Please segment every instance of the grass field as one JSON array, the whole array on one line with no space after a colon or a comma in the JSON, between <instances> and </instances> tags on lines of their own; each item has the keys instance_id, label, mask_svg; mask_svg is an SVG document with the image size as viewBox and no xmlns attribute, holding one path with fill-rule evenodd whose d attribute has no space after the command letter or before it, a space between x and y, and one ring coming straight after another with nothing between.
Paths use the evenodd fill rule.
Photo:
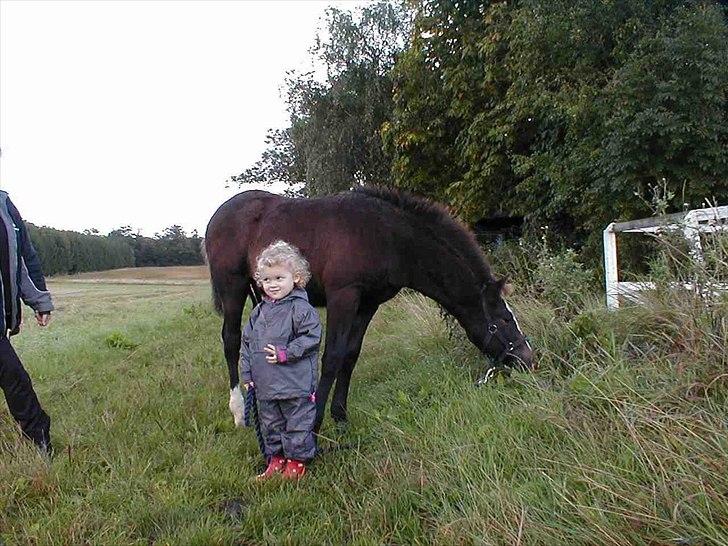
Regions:
<instances>
[{"instance_id":1,"label":"grass field","mask_svg":"<svg viewBox=\"0 0 728 546\"><path fill-rule=\"evenodd\" d=\"M532 337L541 357L542 371L477 390L472 385L482 363L475 350L456 335L450 338L434 304L416 295L403 295L380 310L371 327L352 384L349 429L338 431L327 416L320 443L323 451L303 483L255 483L250 479L262 466L253 432L235 428L227 407L228 388L219 337L221 319L212 312L205 272L170 270L85 275L50 280L58 310L47 330L35 327L28 312L22 334L13 341L31 374L42 402L52 417L56 456L50 465L19 437L4 405L0 407L0 543L11 544L623 544L668 545L728 544L728 393L725 313L702 319L657 306L606 313L598 301L567 319L539 300L513 299L523 327Z\"/></svg>"}]
</instances>

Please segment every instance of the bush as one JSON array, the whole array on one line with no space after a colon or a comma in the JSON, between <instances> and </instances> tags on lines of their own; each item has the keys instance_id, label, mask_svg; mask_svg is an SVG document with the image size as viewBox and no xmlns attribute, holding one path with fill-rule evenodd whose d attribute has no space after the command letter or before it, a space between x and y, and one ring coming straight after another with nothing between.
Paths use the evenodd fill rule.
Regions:
<instances>
[{"instance_id":1,"label":"bush","mask_svg":"<svg viewBox=\"0 0 728 546\"><path fill-rule=\"evenodd\" d=\"M125 335L119 332L114 332L106 336L105 340L105 344L110 348L116 348L126 350L132 350L138 347L140 345L132 341Z\"/></svg>"},{"instance_id":2,"label":"bush","mask_svg":"<svg viewBox=\"0 0 728 546\"><path fill-rule=\"evenodd\" d=\"M553 254L547 251L542 251L536 270L536 284L541 294L556 310L568 315L574 315L583 304L585 296L592 294L595 286L595 276L592 270L584 267L577 259L576 253L571 249L567 249L557 254Z\"/></svg>"}]
</instances>

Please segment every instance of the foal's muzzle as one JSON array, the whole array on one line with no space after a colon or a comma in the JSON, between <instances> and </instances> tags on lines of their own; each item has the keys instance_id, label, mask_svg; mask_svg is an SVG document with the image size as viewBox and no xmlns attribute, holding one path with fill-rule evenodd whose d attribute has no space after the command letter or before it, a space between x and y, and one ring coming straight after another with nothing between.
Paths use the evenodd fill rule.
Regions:
<instances>
[{"instance_id":1,"label":"foal's muzzle","mask_svg":"<svg viewBox=\"0 0 728 546\"><path fill-rule=\"evenodd\" d=\"M507 340L498 331L496 324L491 324L488 328L488 334L486 337L486 347L493 337L499 340L502 348L499 354L495 359L491 360L485 372L476 382L476 386L481 386L486 384L499 375L504 375L508 378L513 370L528 372L536 369L533 352L525 338L517 344Z\"/></svg>"},{"instance_id":2,"label":"foal's muzzle","mask_svg":"<svg viewBox=\"0 0 728 546\"><path fill-rule=\"evenodd\" d=\"M533 371L537 368L532 349L524 342L523 344L508 351L504 357L502 363L506 366L513 369L526 372Z\"/></svg>"}]
</instances>

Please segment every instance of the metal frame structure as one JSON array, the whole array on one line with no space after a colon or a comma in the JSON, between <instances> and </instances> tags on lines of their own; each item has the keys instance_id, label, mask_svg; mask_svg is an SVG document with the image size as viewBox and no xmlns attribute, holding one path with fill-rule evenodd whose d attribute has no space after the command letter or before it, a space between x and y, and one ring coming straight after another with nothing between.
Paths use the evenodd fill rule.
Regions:
<instances>
[{"instance_id":1,"label":"metal frame structure","mask_svg":"<svg viewBox=\"0 0 728 546\"><path fill-rule=\"evenodd\" d=\"M654 288L654 283L646 282L625 282L619 281L616 233L655 233L666 229L681 230L688 243L692 257L699 261L703 261L703 255L700 234L721 231L728 231L728 205L692 210L687 212L625 222L611 223L603 230L604 261L606 292L606 300L608 308L617 309L620 304L620 296L635 299L639 291ZM719 289L728 289L728 286L720 286Z\"/></svg>"}]
</instances>

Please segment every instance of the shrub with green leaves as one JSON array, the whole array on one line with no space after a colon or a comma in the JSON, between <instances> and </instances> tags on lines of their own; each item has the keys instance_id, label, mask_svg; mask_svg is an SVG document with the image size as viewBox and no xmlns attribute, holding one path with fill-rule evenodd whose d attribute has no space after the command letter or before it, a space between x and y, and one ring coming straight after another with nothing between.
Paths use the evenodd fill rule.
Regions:
<instances>
[{"instance_id":1,"label":"shrub with green leaves","mask_svg":"<svg viewBox=\"0 0 728 546\"><path fill-rule=\"evenodd\" d=\"M568 314L573 314L581 305L585 297L593 292L595 284L594 279L594 272L590 269L586 268L579 262L575 250L567 249L557 253L543 252L539 259L538 265L535 273L537 285L545 299L557 309Z\"/></svg>"},{"instance_id":2,"label":"shrub with green leaves","mask_svg":"<svg viewBox=\"0 0 728 546\"><path fill-rule=\"evenodd\" d=\"M125 334L118 332L113 332L105 337L105 342L106 346L110 348L114 348L126 350L132 350L138 347L140 345L129 339Z\"/></svg>"}]
</instances>

